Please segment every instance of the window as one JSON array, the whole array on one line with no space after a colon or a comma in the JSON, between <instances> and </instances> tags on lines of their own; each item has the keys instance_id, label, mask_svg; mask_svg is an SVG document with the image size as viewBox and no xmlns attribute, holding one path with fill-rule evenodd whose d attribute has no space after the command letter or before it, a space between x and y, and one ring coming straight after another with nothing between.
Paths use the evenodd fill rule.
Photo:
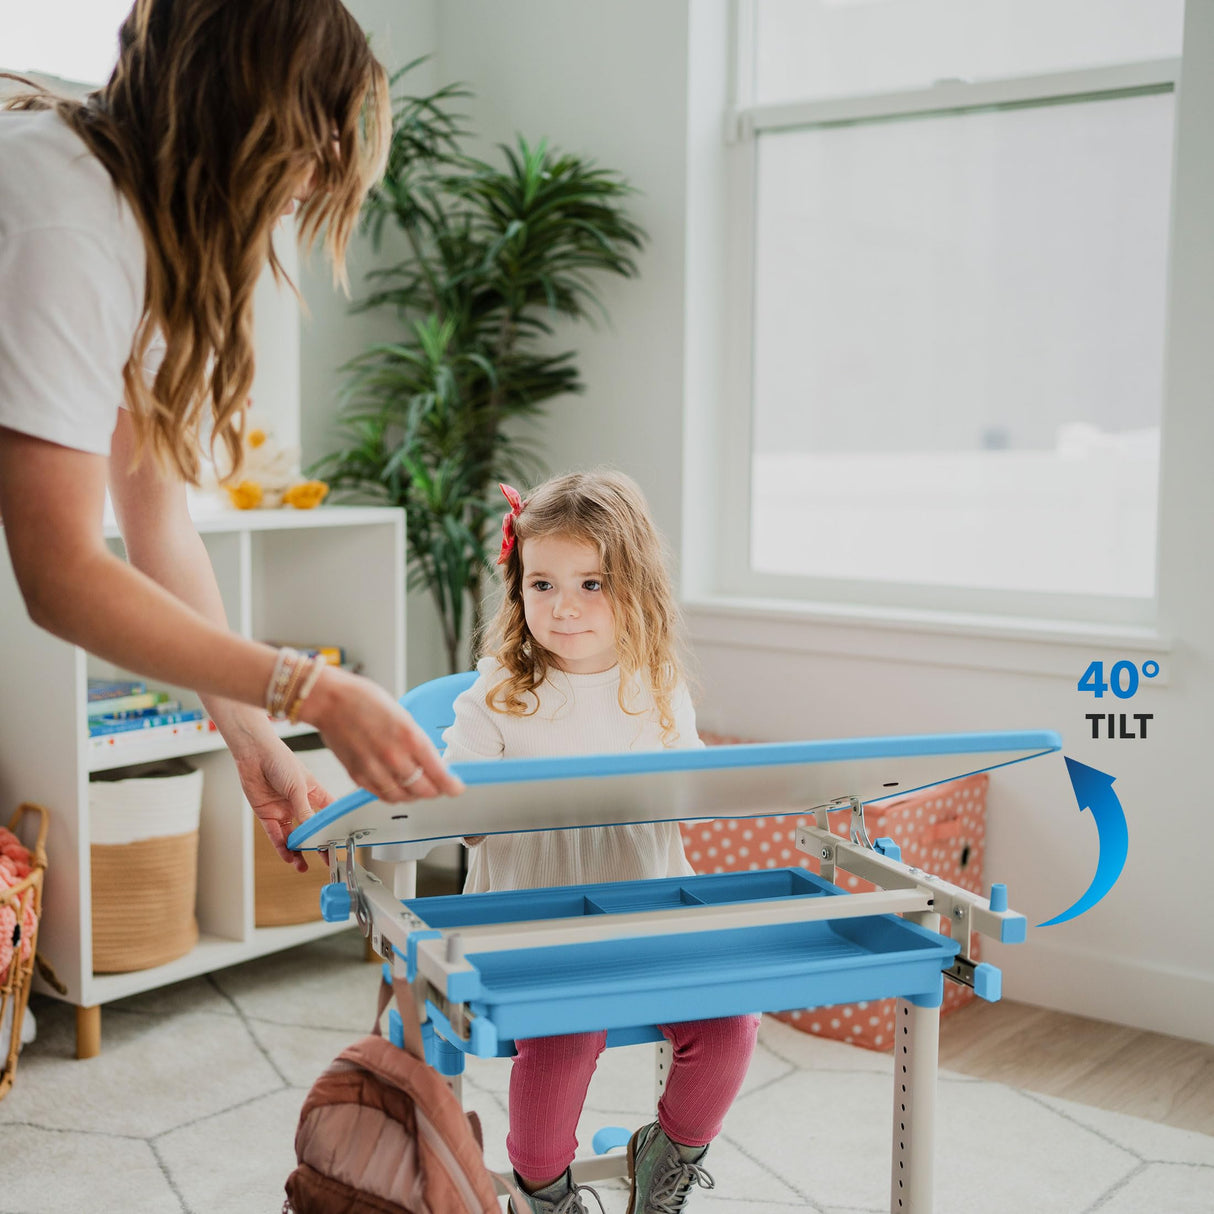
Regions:
<instances>
[{"instance_id":1,"label":"window","mask_svg":"<svg viewBox=\"0 0 1214 1214\"><path fill-rule=\"evenodd\" d=\"M751 412L746 490L750 551L732 564L733 581L757 592L883 604L1146 621L1153 603L1174 93L1183 6L1176 0L757 0L740 8L739 120L753 209L747 229Z\"/></svg>"},{"instance_id":2,"label":"window","mask_svg":"<svg viewBox=\"0 0 1214 1214\"><path fill-rule=\"evenodd\" d=\"M19 73L32 72L96 86L107 80L117 59L117 31L132 6L133 0L58 0L53 4L30 3L6 5L3 42L0 46L0 69Z\"/></svg>"}]
</instances>

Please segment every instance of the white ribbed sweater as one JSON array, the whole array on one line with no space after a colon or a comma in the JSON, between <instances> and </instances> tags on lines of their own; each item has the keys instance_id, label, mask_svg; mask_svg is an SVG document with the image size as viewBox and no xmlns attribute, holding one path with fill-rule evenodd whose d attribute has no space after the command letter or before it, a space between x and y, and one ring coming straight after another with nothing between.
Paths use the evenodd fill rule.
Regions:
<instances>
[{"instance_id":1,"label":"white ribbed sweater","mask_svg":"<svg viewBox=\"0 0 1214 1214\"><path fill-rule=\"evenodd\" d=\"M589 675L553 671L538 690L538 710L525 718L491 710L485 703L486 692L502 679L501 666L491 656L478 662L478 679L455 702L455 723L443 733L448 762L664 749L652 695L636 693L628 702L631 710L645 706L641 715L628 715L619 706L620 668ZM686 875L694 872L685 858L676 822L494 835L471 847L465 893ZM673 748L695 748L703 745L697 734L694 709L687 688L680 683L672 703L678 736L668 745Z\"/></svg>"}]
</instances>

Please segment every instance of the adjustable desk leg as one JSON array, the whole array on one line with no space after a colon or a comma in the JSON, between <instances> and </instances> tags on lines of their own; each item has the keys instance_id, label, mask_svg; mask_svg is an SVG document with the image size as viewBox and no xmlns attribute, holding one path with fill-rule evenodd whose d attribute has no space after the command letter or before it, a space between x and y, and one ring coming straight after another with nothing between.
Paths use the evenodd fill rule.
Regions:
<instances>
[{"instance_id":1,"label":"adjustable desk leg","mask_svg":"<svg viewBox=\"0 0 1214 1214\"><path fill-rule=\"evenodd\" d=\"M940 1008L923 1008L898 998L895 1013L894 1093L890 1214L933 1214L934 1129L938 1058Z\"/></svg>"},{"instance_id":2,"label":"adjustable desk leg","mask_svg":"<svg viewBox=\"0 0 1214 1214\"><path fill-rule=\"evenodd\" d=\"M655 1044L655 1075L654 1104L655 1110L665 1090L668 1082L671 1058L671 1046L668 1040L664 1037Z\"/></svg>"}]
</instances>

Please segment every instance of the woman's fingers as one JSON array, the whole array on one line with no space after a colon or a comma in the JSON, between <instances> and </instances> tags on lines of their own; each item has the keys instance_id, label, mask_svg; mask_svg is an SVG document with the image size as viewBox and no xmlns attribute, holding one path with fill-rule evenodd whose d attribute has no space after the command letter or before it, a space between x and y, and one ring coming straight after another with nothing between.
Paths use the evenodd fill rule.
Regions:
<instances>
[{"instance_id":1,"label":"woman's fingers","mask_svg":"<svg viewBox=\"0 0 1214 1214\"><path fill-rule=\"evenodd\" d=\"M379 799L392 804L405 803L441 795L416 759L408 759L398 772L382 765L377 766L377 774L360 781L361 785Z\"/></svg>"},{"instance_id":2,"label":"woman's fingers","mask_svg":"<svg viewBox=\"0 0 1214 1214\"><path fill-rule=\"evenodd\" d=\"M311 721L327 739L332 750L361 787L382 800L397 803L443 795L456 796L465 786L447 770L438 752L423 729L384 689L369 681L333 670L317 685L305 706L317 697L316 714Z\"/></svg>"},{"instance_id":3,"label":"woman's fingers","mask_svg":"<svg viewBox=\"0 0 1214 1214\"><path fill-rule=\"evenodd\" d=\"M464 791L464 784L449 771L439 753L423 730L409 717L414 742L412 758L418 767L406 773L408 779L418 781L414 787L415 795L422 796L444 795L455 796ZM419 785L433 790L428 792L416 791Z\"/></svg>"},{"instance_id":4,"label":"woman's fingers","mask_svg":"<svg viewBox=\"0 0 1214 1214\"><path fill-rule=\"evenodd\" d=\"M434 797L440 795L422 767L418 764L408 776L398 781L399 794L397 799L404 801Z\"/></svg>"}]
</instances>

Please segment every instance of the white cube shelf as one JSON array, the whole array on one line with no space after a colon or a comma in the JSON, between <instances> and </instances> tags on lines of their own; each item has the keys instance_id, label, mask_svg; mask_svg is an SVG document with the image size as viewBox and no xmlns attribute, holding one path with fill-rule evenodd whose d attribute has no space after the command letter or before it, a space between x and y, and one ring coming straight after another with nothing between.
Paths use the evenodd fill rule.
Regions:
<instances>
[{"instance_id":1,"label":"white cube shelf","mask_svg":"<svg viewBox=\"0 0 1214 1214\"><path fill-rule=\"evenodd\" d=\"M88 677L133 677L32 625L15 582L5 544L0 547L0 823L23 801L35 801L49 809L48 865L38 947L67 989L65 999L85 1009L237 963L346 928L319 921L287 927L254 927L253 831L260 828L242 794L233 764L219 734L183 729L170 736L131 735L89 739L86 706ZM245 636L282 643L342 645L368 676L399 698L405 687L405 513L393 508L331 506L315 510L209 511L196 513L195 522L211 556L230 626ZM121 974L92 973L88 783L90 772L171 758L185 758L204 771L197 900L200 942L189 954L160 967ZM198 697L187 689L168 689L185 704L198 705ZM123 545L115 527L107 524L107 542L120 554ZM307 726L283 727L283 736L311 732Z\"/></svg>"}]
</instances>

